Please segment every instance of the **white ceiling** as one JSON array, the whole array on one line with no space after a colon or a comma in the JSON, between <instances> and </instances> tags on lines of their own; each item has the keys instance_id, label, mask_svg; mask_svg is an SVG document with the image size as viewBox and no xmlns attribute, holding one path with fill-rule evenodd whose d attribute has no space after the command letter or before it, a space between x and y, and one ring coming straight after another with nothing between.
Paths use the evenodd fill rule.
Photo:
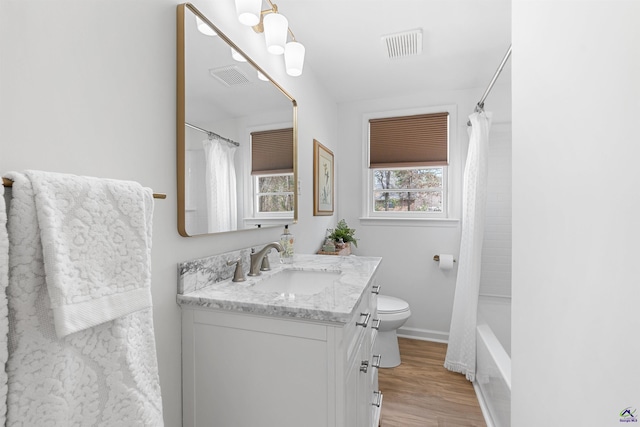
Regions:
<instances>
[{"instance_id":1,"label":"white ceiling","mask_svg":"<svg viewBox=\"0 0 640 427\"><path fill-rule=\"evenodd\" d=\"M273 0L280 12L288 18L290 27L296 37L306 48L305 67L309 67L337 102L341 102L409 94L419 91L486 88L511 43L511 0ZM417 56L389 60L381 40L382 36L419 28L423 30L423 53ZM509 62L499 80L505 84L510 78Z\"/></svg>"}]
</instances>

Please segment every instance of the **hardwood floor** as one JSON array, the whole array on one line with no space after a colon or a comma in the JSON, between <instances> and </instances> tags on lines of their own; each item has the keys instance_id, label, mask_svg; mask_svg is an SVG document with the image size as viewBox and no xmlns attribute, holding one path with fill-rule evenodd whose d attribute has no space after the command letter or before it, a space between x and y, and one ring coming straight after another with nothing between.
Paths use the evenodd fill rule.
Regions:
<instances>
[{"instance_id":1,"label":"hardwood floor","mask_svg":"<svg viewBox=\"0 0 640 427\"><path fill-rule=\"evenodd\" d=\"M463 375L446 370L443 366L446 350L446 344L411 339L399 338L399 343L402 362L397 368L379 369L379 387L383 394L383 400L380 427L467 427L486 426L481 410L472 385Z\"/></svg>"}]
</instances>

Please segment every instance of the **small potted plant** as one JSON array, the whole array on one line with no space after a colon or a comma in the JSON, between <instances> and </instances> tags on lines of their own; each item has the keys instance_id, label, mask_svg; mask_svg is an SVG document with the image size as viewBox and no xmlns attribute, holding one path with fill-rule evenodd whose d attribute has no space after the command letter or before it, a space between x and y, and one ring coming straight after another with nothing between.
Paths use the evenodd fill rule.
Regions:
<instances>
[{"instance_id":1,"label":"small potted plant","mask_svg":"<svg viewBox=\"0 0 640 427\"><path fill-rule=\"evenodd\" d=\"M330 239L334 241L337 249L343 249L349 247L352 242L357 248L357 240L354 236L356 230L349 227L344 219L341 219L338 223L336 227L329 236Z\"/></svg>"}]
</instances>

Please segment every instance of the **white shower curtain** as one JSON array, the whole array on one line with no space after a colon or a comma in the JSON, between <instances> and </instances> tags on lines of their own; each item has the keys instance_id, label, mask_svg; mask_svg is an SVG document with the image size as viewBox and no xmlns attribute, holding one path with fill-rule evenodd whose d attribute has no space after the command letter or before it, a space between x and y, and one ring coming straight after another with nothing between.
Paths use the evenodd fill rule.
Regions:
<instances>
[{"instance_id":1,"label":"white shower curtain","mask_svg":"<svg viewBox=\"0 0 640 427\"><path fill-rule=\"evenodd\" d=\"M444 366L449 370L465 374L469 382L475 379L476 357L476 323L480 276L487 189L489 131L491 123L491 114L480 111L469 116L471 126L469 130L469 145L463 183L463 199L462 228L458 271L448 345Z\"/></svg>"},{"instance_id":2,"label":"white shower curtain","mask_svg":"<svg viewBox=\"0 0 640 427\"><path fill-rule=\"evenodd\" d=\"M234 159L236 147L221 141L214 139L203 141L206 161L206 172L205 176L206 182L208 222L208 232L220 232L237 230L237 196L235 163Z\"/></svg>"}]
</instances>

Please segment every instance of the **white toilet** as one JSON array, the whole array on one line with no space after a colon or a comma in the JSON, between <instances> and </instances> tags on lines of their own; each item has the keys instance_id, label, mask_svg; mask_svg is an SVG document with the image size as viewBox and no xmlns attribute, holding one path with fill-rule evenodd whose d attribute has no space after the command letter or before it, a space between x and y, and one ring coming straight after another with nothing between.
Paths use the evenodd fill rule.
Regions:
<instances>
[{"instance_id":1,"label":"white toilet","mask_svg":"<svg viewBox=\"0 0 640 427\"><path fill-rule=\"evenodd\" d=\"M404 324L411 314L409 304L404 300L390 296L378 295L377 300L377 311L380 322L377 337L374 346L374 354L381 354L381 363L380 367L385 368L397 367L401 362L397 338L396 330Z\"/></svg>"}]
</instances>

